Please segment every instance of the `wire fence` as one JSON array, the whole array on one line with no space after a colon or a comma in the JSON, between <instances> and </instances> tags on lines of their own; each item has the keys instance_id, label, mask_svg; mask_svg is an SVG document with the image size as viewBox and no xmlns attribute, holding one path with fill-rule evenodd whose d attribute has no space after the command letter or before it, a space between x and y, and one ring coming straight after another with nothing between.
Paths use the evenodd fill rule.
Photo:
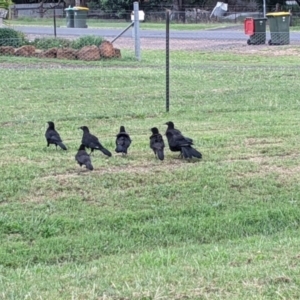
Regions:
<instances>
[{"instance_id":1,"label":"wire fence","mask_svg":"<svg viewBox=\"0 0 300 300\"><path fill-rule=\"evenodd\" d=\"M237 21L246 14L261 15L257 7L252 5L246 6L231 5L229 10L217 15L213 14L215 6L195 7L186 7L181 11L164 6L155 11L145 10L145 21L152 22L164 22L166 18L165 11L172 11L171 21L182 23L195 23L228 21ZM12 19L33 18L47 18L52 17L55 9L56 18L65 18L68 13L68 9L63 4L55 5L48 3L38 3L36 4L20 4L11 6L10 11L10 15ZM132 10L119 12L117 11L104 11L96 8L90 8L87 12L87 19L103 20L115 22L122 21L130 21L132 12ZM268 11L272 11L272 7L268 7Z\"/></svg>"},{"instance_id":2,"label":"wire fence","mask_svg":"<svg viewBox=\"0 0 300 300\"><path fill-rule=\"evenodd\" d=\"M199 115L214 112L234 112L238 110L250 112L254 109L264 111L280 106L283 110L297 106L295 85L297 86L299 65L289 64L281 66L248 61L243 64L243 57L248 54L258 54L265 58L276 52L279 57L284 56L284 52L294 55L295 49L273 48L266 43L254 46L247 45L247 37L243 30L243 24L231 24L217 28L209 26L197 28L180 28L170 20L169 40L166 39L166 24L151 23L154 28L141 29L141 62L135 60L133 32L131 28L113 43L109 42L129 24L117 22L111 28L102 28L103 22L94 22L100 27L77 28L57 27L57 38L51 38L51 26L23 26L16 24L8 26L22 31L31 44L19 47L7 46L0 48L1 76L1 93L3 99L10 99L1 102L1 124L11 123L20 124L27 122L34 122L42 124L49 120L78 120L120 118L141 118L147 116L158 116L169 109L171 113ZM290 104L280 99L285 97L285 89L292 91ZM298 36L296 32L291 38L289 47L298 45ZM165 52L169 43L169 58ZM270 96L274 102L270 105ZM104 40L97 40L100 36Z\"/></svg>"}]
</instances>

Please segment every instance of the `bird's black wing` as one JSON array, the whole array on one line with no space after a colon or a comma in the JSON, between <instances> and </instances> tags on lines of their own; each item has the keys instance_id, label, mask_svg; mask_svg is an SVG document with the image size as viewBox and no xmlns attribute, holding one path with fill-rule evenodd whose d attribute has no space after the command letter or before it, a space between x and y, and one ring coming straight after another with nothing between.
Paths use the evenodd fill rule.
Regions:
<instances>
[{"instance_id":1,"label":"bird's black wing","mask_svg":"<svg viewBox=\"0 0 300 300\"><path fill-rule=\"evenodd\" d=\"M152 136L150 140L151 148L160 149L164 148L165 146L164 141L161 134L156 134L152 135Z\"/></svg>"},{"instance_id":2,"label":"bird's black wing","mask_svg":"<svg viewBox=\"0 0 300 300\"><path fill-rule=\"evenodd\" d=\"M99 150L104 154L110 157L111 156L112 156L111 152L105 148L104 148L100 142L97 137L89 133L85 133L83 134L82 143L83 145L88 148L91 148L92 152L93 152L94 149Z\"/></svg>"},{"instance_id":3,"label":"bird's black wing","mask_svg":"<svg viewBox=\"0 0 300 300\"><path fill-rule=\"evenodd\" d=\"M181 151L182 156L185 158L190 158L194 157L198 158L202 158L202 154L198 151L192 147L193 143L193 140L187 137L184 137L181 133L175 132L176 133L172 132L174 133L171 138L169 142L170 148L177 149L177 151Z\"/></svg>"},{"instance_id":4,"label":"bird's black wing","mask_svg":"<svg viewBox=\"0 0 300 300\"><path fill-rule=\"evenodd\" d=\"M52 129L48 129L46 132L45 137L46 135L46 139L52 143L58 143L62 142L62 140L60 136L57 131Z\"/></svg>"},{"instance_id":5,"label":"bird's black wing","mask_svg":"<svg viewBox=\"0 0 300 300\"><path fill-rule=\"evenodd\" d=\"M119 133L116 138L116 149L115 151L119 153L127 153L127 149L128 149L131 143L131 140L129 134L125 133L121 132L123 133Z\"/></svg>"},{"instance_id":6,"label":"bird's black wing","mask_svg":"<svg viewBox=\"0 0 300 300\"><path fill-rule=\"evenodd\" d=\"M48 128L45 134L48 144L49 147L49 144L53 144L57 146L58 144L63 150L67 150L66 146L64 145L60 136L56 130L50 129Z\"/></svg>"},{"instance_id":7,"label":"bird's black wing","mask_svg":"<svg viewBox=\"0 0 300 300\"><path fill-rule=\"evenodd\" d=\"M76 155L75 158L78 163L80 166L85 165L88 169L93 170L93 167L91 163L90 155L84 150L79 150Z\"/></svg>"},{"instance_id":8,"label":"bird's black wing","mask_svg":"<svg viewBox=\"0 0 300 300\"><path fill-rule=\"evenodd\" d=\"M102 146L99 141L97 137L89 133L84 133L83 136L82 140L82 144L89 148L94 149L100 149Z\"/></svg>"},{"instance_id":9,"label":"bird's black wing","mask_svg":"<svg viewBox=\"0 0 300 300\"><path fill-rule=\"evenodd\" d=\"M179 148L180 151L181 145L187 143L182 135L182 134L172 130L168 130L167 132L167 136L170 149L171 148Z\"/></svg>"},{"instance_id":10,"label":"bird's black wing","mask_svg":"<svg viewBox=\"0 0 300 300\"><path fill-rule=\"evenodd\" d=\"M164 158L164 149L165 145L162 137L161 134L153 134L150 138L150 148L153 149L154 152L160 160L163 160Z\"/></svg>"}]
</instances>

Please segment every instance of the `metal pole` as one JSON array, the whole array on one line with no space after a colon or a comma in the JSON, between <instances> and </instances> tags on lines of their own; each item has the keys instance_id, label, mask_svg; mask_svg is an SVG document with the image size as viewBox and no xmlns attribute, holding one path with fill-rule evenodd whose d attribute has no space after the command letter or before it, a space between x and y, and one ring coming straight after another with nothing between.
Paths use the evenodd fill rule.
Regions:
<instances>
[{"instance_id":1,"label":"metal pole","mask_svg":"<svg viewBox=\"0 0 300 300\"><path fill-rule=\"evenodd\" d=\"M170 97L169 92L169 30L170 18L170 14L168 10L166 13L166 112L169 112L169 95Z\"/></svg>"},{"instance_id":2,"label":"metal pole","mask_svg":"<svg viewBox=\"0 0 300 300\"><path fill-rule=\"evenodd\" d=\"M54 30L54 36L56 39L57 34L56 33L56 12L54 7L53 12L53 16Z\"/></svg>"},{"instance_id":3,"label":"metal pole","mask_svg":"<svg viewBox=\"0 0 300 300\"><path fill-rule=\"evenodd\" d=\"M135 38L135 55L138 61L142 60L141 59L140 46L140 36L139 19L139 2L134 2L134 31L135 35L134 40Z\"/></svg>"},{"instance_id":4,"label":"metal pole","mask_svg":"<svg viewBox=\"0 0 300 300\"><path fill-rule=\"evenodd\" d=\"M266 0L263 0L263 17L266 18Z\"/></svg>"},{"instance_id":5,"label":"metal pole","mask_svg":"<svg viewBox=\"0 0 300 300\"><path fill-rule=\"evenodd\" d=\"M134 22L131 23L131 24L127 26L124 30L115 37L111 42L112 43L115 41L123 34L131 27L133 26Z\"/></svg>"}]
</instances>

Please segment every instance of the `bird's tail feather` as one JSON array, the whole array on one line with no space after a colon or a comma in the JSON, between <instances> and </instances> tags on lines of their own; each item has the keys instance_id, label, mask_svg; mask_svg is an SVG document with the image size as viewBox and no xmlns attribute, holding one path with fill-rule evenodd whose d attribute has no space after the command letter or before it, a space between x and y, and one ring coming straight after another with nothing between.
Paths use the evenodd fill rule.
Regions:
<instances>
[{"instance_id":1,"label":"bird's tail feather","mask_svg":"<svg viewBox=\"0 0 300 300\"><path fill-rule=\"evenodd\" d=\"M163 149L159 149L158 151L157 149L157 156L160 160L164 160L164 153Z\"/></svg>"},{"instance_id":2,"label":"bird's tail feather","mask_svg":"<svg viewBox=\"0 0 300 300\"><path fill-rule=\"evenodd\" d=\"M202 158L202 154L198 151L195 149L191 147L191 155L194 157L201 159Z\"/></svg>"},{"instance_id":3,"label":"bird's tail feather","mask_svg":"<svg viewBox=\"0 0 300 300\"><path fill-rule=\"evenodd\" d=\"M67 150L66 146L61 142L57 143L63 150Z\"/></svg>"},{"instance_id":4,"label":"bird's tail feather","mask_svg":"<svg viewBox=\"0 0 300 300\"><path fill-rule=\"evenodd\" d=\"M118 144L115 150L117 153L127 153L127 149L123 146Z\"/></svg>"},{"instance_id":5,"label":"bird's tail feather","mask_svg":"<svg viewBox=\"0 0 300 300\"><path fill-rule=\"evenodd\" d=\"M188 147L182 147L181 150L182 154L184 158L192 158L192 155L190 149L192 148Z\"/></svg>"},{"instance_id":6,"label":"bird's tail feather","mask_svg":"<svg viewBox=\"0 0 300 300\"><path fill-rule=\"evenodd\" d=\"M98 149L102 151L102 153L110 157L112 156L111 152L106 149L104 147L100 149Z\"/></svg>"},{"instance_id":7,"label":"bird's tail feather","mask_svg":"<svg viewBox=\"0 0 300 300\"><path fill-rule=\"evenodd\" d=\"M182 150L182 154L184 158L190 158L195 157L200 159L202 158L202 154L198 151L195 149L191 147L182 147L181 150Z\"/></svg>"}]
</instances>

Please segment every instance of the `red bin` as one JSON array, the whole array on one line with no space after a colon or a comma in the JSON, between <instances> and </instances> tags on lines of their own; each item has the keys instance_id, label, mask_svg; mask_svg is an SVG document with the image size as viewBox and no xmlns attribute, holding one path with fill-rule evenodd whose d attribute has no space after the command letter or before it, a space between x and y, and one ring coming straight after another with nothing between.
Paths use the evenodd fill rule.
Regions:
<instances>
[{"instance_id":1,"label":"red bin","mask_svg":"<svg viewBox=\"0 0 300 300\"><path fill-rule=\"evenodd\" d=\"M245 34L250 36L254 34L255 30L254 19L252 18L246 18L244 21L244 28Z\"/></svg>"}]
</instances>

